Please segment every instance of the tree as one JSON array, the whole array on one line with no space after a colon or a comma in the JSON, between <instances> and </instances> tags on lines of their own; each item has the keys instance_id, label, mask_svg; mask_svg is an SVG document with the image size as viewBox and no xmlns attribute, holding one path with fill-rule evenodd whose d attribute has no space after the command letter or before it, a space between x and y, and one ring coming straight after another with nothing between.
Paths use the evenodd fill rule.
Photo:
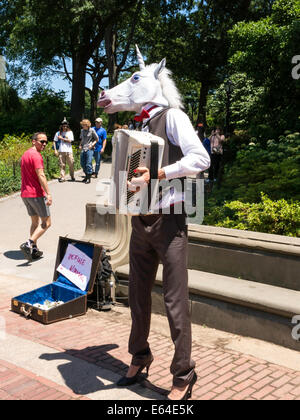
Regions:
<instances>
[{"instance_id":1,"label":"tree","mask_svg":"<svg viewBox=\"0 0 300 420\"><path fill-rule=\"evenodd\" d=\"M30 98L26 99L19 99L16 94L16 91L13 95L13 101L11 104L12 107L5 110L4 112L1 106L0 119L0 142L5 134L11 134L20 135L23 133L30 135L38 131L45 131L49 137L49 140L53 139L55 133L58 129L59 124L67 114L69 108L69 104L65 102L65 96L64 92L57 93L50 89L46 89L40 86L35 88Z\"/></svg>"},{"instance_id":2,"label":"tree","mask_svg":"<svg viewBox=\"0 0 300 420\"><path fill-rule=\"evenodd\" d=\"M273 4L271 17L261 19L257 22L242 22L236 25L230 32L231 45L230 54L230 63L232 71L245 72L253 81L255 88L263 90L259 104L260 108L256 120L259 125L266 125L272 128L273 136L281 134L286 130L300 130L299 112L300 90L300 81L292 78L292 57L299 53L300 35L300 0L278 0Z\"/></svg>"},{"instance_id":3,"label":"tree","mask_svg":"<svg viewBox=\"0 0 300 420\"><path fill-rule=\"evenodd\" d=\"M151 50L151 57L156 60L166 55L168 65L176 74L177 80L187 80L192 81L201 86L200 93L195 89L192 96L198 95L198 115L197 120L206 123L206 104L209 91L215 88L227 77L228 71L227 64L230 41L228 34L228 30L233 27L235 23L242 20L257 19L269 12L271 1L257 0L242 0L231 2L224 0L213 0L203 1L198 0L194 2L186 2L185 11L179 10L175 13L170 11L162 16L155 27L157 41L155 50ZM153 37L149 39L153 42Z\"/></svg>"},{"instance_id":4,"label":"tree","mask_svg":"<svg viewBox=\"0 0 300 420\"><path fill-rule=\"evenodd\" d=\"M123 15L136 5L137 0L107 0L103 2L99 0L65 0L58 2L53 9L53 2L49 0L33 0L29 2L25 0L15 0L8 2L1 2L3 7L0 16L1 33L0 37L7 58L22 60L24 64L29 64L35 74L41 74L48 65L61 69L63 58L68 57L72 59L72 90L71 113L72 122L78 130L80 121L84 115L86 71L89 61L104 39L106 29L113 23L123 18Z\"/></svg>"},{"instance_id":5,"label":"tree","mask_svg":"<svg viewBox=\"0 0 300 420\"><path fill-rule=\"evenodd\" d=\"M3 113L7 113L20 110L21 104L21 103L19 98L15 89L11 88L5 80L0 80L0 112Z\"/></svg>"},{"instance_id":6,"label":"tree","mask_svg":"<svg viewBox=\"0 0 300 420\"><path fill-rule=\"evenodd\" d=\"M238 130L248 130L250 124L254 127L259 124L259 116L262 111L261 106L261 99L264 93L264 89L260 87L255 86L254 81L245 73L235 73L230 76L232 94L230 96L230 114L231 118L230 123ZM228 99L226 89L226 80L225 83L221 83L219 87L212 93L208 97L208 108L209 110L208 117L210 121L210 126L219 125L225 127L226 121L226 103Z\"/></svg>"}]
</instances>

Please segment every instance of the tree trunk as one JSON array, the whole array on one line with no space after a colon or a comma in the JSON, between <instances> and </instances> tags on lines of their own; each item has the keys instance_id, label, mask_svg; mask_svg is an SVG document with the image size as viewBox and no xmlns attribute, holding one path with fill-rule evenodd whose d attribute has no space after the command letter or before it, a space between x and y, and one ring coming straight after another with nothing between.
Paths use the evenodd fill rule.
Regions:
<instances>
[{"instance_id":1,"label":"tree trunk","mask_svg":"<svg viewBox=\"0 0 300 420\"><path fill-rule=\"evenodd\" d=\"M82 60L80 56L73 56L73 80L72 87L71 110L71 122L73 131L75 136L75 140L79 140L80 128L80 121L84 118L85 102L85 89L86 67L86 63Z\"/></svg>"},{"instance_id":2,"label":"tree trunk","mask_svg":"<svg viewBox=\"0 0 300 420\"><path fill-rule=\"evenodd\" d=\"M90 105L91 103L90 110L90 119L92 123L92 125L97 117L97 104L99 93L99 88L100 80L99 82L100 77L98 77L93 80L92 90L89 91L90 95Z\"/></svg>"},{"instance_id":3,"label":"tree trunk","mask_svg":"<svg viewBox=\"0 0 300 420\"><path fill-rule=\"evenodd\" d=\"M200 95L199 99L198 110L197 124L199 123L203 123L205 130L207 126L206 112L207 96L208 94L209 86L206 82L202 82L201 87Z\"/></svg>"},{"instance_id":4,"label":"tree trunk","mask_svg":"<svg viewBox=\"0 0 300 420\"><path fill-rule=\"evenodd\" d=\"M113 28L113 25L109 25L105 32L105 44L107 59L107 65L109 76L109 87L110 89L116 86L118 81L116 57L116 34ZM114 125L118 120L118 112L113 114L109 114L108 131L113 133L114 129Z\"/></svg>"}]
</instances>

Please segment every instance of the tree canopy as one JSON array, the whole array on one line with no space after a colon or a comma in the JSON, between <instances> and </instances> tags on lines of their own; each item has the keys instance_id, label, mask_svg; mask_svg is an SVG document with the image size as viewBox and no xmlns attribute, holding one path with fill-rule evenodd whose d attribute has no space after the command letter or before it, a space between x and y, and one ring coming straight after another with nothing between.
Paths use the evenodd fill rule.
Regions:
<instances>
[{"instance_id":1,"label":"tree canopy","mask_svg":"<svg viewBox=\"0 0 300 420\"><path fill-rule=\"evenodd\" d=\"M273 5L271 15L256 22L239 22L229 33L231 42L230 47L230 57L229 61L232 74L237 71L244 72L253 83L256 89L262 91L260 96L259 117L255 120L259 124L264 123L274 128L274 133L280 134L289 129L300 130L299 110L300 94L300 82L292 78L292 58L299 52L300 38L300 0L277 0Z\"/></svg>"}]
</instances>

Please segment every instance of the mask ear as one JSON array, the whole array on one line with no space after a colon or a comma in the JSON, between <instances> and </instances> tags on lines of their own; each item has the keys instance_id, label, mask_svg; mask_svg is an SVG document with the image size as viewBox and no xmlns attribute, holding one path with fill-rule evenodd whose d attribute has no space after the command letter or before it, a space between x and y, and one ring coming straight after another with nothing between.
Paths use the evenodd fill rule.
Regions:
<instances>
[{"instance_id":1,"label":"mask ear","mask_svg":"<svg viewBox=\"0 0 300 420\"><path fill-rule=\"evenodd\" d=\"M158 65L155 70L154 75L157 80L159 75L160 74L162 70L163 71L166 66L166 59L164 58Z\"/></svg>"}]
</instances>

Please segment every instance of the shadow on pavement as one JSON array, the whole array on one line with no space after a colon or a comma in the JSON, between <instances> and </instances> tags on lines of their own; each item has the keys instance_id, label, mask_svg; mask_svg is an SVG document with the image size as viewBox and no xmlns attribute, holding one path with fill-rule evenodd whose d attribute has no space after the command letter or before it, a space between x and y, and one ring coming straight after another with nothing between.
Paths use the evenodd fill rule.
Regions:
<instances>
[{"instance_id":1,"label":"shadow on pavement","mask_svg":"<svg viewBox=\"0 0 300 420\"><path fill-rule=\"evenodd\" d=\"M13 250L11 251L7 251L3 253L4 256L9 259L18 260L25 260L24 254L19 250Z\"/></svg>"},{"instance_id":2,"label":"shadow on pavement","mask_svg":"<svg viewBox=\"0 0 300 420\"><path fill-rule=\"evenodd\" d=\"M120 389L115 383L105 384L102 380L115 381L115 375L125 375L129 366L109 354L108 351L118 348L119 346L115 344L108 344L108 345L88 347L82 350L68 349L64 352L48 354L42 354L39 358L47 361L58 360L65 360L68 362L57 367L67 386L76 394L83 395L113 389ZM141 374L139 382L145 390L136 386L130 387L131 391L143 396L147 390L166 395L167 391L157 387L152 384ZM120 371L116 373L108 370L110 365L116 367L116 363ZM105 358L105 364L100 364ZM99 375L101 367L101 378ZM99 374L96 373L99 368ZM99 365L97 366L98 361Z\"/></svg>"},{"instance_id":3,"label":"shadow on pavement","mask_svg":"<svg viewBox=\"0 0 300 420\"><path fill-rule=\"evenodd\" d=\"M25 262L21 264L18 264L17 267L30 267L32 263L27 260L22 252L23 251L15 250L12 251L7 251L3 253L4 256L9 259L18 261L25 260ZM38 259L37 260L38 262Z\"/></svg>"}]
</instances>

